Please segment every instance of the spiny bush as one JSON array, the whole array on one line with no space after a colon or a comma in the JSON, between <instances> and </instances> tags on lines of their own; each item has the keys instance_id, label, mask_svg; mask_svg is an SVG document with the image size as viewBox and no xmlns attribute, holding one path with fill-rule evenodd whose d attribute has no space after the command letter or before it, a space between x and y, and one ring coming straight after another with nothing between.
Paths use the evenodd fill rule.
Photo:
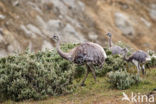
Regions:
<instances>
[{"instance_id":1,"label":"spiny bush","mask_svg":"<svg viewBox=\"0 0 156 104\"><path fill-rule=\"evenodd\" d=\"M156 58L151 58L151 61L149 61L146 63L146 67L149 68L156 67Z\"/></svg>"},{"instance_id":2,"label":"spiny bush","mask_svg":"<svg viewBox=\"0 0 156 104\"><path fill-rule=\"evenodd\" d=\"M2 58L0 58L0 101L3 99L10 99L16 101L28 99L43 99L47 97L48 96L58 95L71 92L73 91L75 87L72 83L74 78L78 78L84 75L86 67L85 66L81 66L75 65L68 61L63 59L57 54L56 50L48 51L43 52L31 53L27 52L14 56L10 56ZM113 56L112 56L111 52L106 48L105 48L108 58L107 58L103 67L101 71L99 68L96 68L96 72L97 76L103 76L107 73L111 71L115 71L120 69L124 69L126 65L126 62L121 59L123 58L117 55ZM139 78L136 77L123 72L122 77L119 73L115 72L111 72L115 74L111 74L110 77L111 78L110 83L115 87L119 89L125 89L134 84L139 82ZM71 49L77 45L75 44L65 44L60 48L66 51L70 49ZM118 76L121 80L118 81ZM130 81L130 79L132 79L135 81ZM127 78L126 80L125 82L125 78Z\"/></svg>"},{"instance_id":3,"label":"spiny bush","mask_svg":"<svg viewBox=\"0 0 156 104\"><path fill-rule=\"evenodd\" d=\"M55 50L51 51L39 52L35 54L27 52L16 56L10 56L3 58L0 59L0 97L4 99L10 99L16 101L28 99L43 99L50 95L60 95L60 94L72 92L74 89L74 85L73 87L72 83L74 72L74 65L73 65L68 61L64 60L59 56Z\"/></svg>"},{"instance_id":4,"label":"spiny bush","mask_svg":"<svg viewBox=\"0 0 156 104\"><path fill-rule=\"evenodd\" d=\"M146 64L146 66L147 68L156 67L156 54L154 51L150 50L149 49L148 53L151 57L151 61L148 61ZM155 57L153 57L154 55Z\"/></svg>"},{"instance_id":5,"label":"spiny bush","mask_svg":"<svg viewBox=\"0 0 156 104\"><path fill-rule=\"evenodd\" d=\"M121 69L125 69L127 64L129 64L127 62L123 60L122 56L116 55L112 55L111 51L108 50L108 48L105 48L106 53L107 55L107 59L105 61L103 68L101 70L98 68L96 68L96 72L97 76L103 76L107 73L111 71L115 71Z\"/></svg>"},{"instance_id":6,"label":"spiny bush","mask_svg":"<svg viewBox=\"0 0 156 104\"><path fill-rule=\"evenodd\" d=\"M140 80L141 81L139 77L140 76L134 75L133 75L125 71L116 71L114 72L110 72L108 75L108 81L110 84L112 88L116 88L122 90L124 90L129 88L133 85L139 84Z\"/></svg>"}]
</instances>

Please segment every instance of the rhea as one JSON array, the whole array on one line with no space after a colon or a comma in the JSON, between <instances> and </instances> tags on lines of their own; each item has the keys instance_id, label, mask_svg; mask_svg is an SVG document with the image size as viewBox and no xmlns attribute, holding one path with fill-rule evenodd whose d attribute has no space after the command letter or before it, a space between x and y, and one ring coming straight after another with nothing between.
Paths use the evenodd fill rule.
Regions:
<instances>
[{"instance_id":1,"label":"rhea","mask_svg":"<svg viewBox=\"0 0 156 104\"><path fill-rule=\"evenodd\" d=\"M108 37L108 42L109 48L113 55L119 54L118 55L124 54L123 53L123 48L121 48L121 47L117 45L113 45L112 38L112 34L110 32L106 34Z\"/></svg>"},{"instance_id":2,"label":"rhea","mask_svg":"<svg viewBox=\"0 0 156 104\"><path fill-rule=\"evenodd\" d=\"M74 63L80 65L86 65L87 68L85 76L82 81L81 84L81 86L85 85L85 81L88 75L89 71L91 71L95 81L96 83L96 77L95 73L94 66L98 66L102 67L106 58L107 58L106 54L103 48L98 44L90 42L86 42L82 43L67 53L63 52L60 48L60 39L58 35L54 35L52 38L56 44L56 49L58 53L61 57Z\"/></svg>"},{"instance_id":3,"label":"rhea","mask_svg":"<svg viewBox=\"0 0 156 104\"><path fill-rule=\"evenodd\" d=\"M151 60L150 56L145 52L141 50L139 50L133 53L131 56L127 57L128 50L126 49L128 48L124 48L124 60L126 60L128 62L132 62L136 67L138 71L138 75L140 75L140 71L141 69L143 76L145 73L145 64L146 62Z\"/></svg>"}]
</instances>

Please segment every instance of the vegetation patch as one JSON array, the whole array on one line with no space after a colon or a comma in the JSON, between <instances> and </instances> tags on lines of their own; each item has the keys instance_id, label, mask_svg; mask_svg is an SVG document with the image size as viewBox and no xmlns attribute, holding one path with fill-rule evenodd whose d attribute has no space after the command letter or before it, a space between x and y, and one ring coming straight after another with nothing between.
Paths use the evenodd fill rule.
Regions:
<instances>
[{"instance_id":1,"label":"vegetation patch","mask_svg":"<svg viewBox=\"0 0 156 104\"><path fill-rule=\"evenodd\" d=\"M43 99L50 95L58 95L71 92L73 91L74 87L72 84L73 77L74 73L74 71L72 67L75 67L68 61L64 60L57 54L55 50L52 51L40 52L39 52L35 54L33 53L28 53L28 52L15 56L10 56L3 58L0 59L0 97L4 99L10 99L16 101L28 99Z\"/></svg>"},{"instance_id":2,"label":"vegetation patch","mask_svg":"<svg viewBox=\"0 0 156 104\"><path fill-rule=\"evenodd\" d=\"M122 90L128 89L129 88L133 85L135 85L139 84L140 80L141 81L138 75L133 75L125 71L117 71L113 72L110 72L108 75L108 79L109 77L108 81L111 85L112 88L116 88Z\"/></svg>"},{"instance_id":3,"label":"vegetation patch","mask_svg":"<svg viewBox=\"0 0 156 104\"><path fill-rule=\"evenodd\" d=\"M111 50L110 52L108 48L103 49L105 50L107 55L107 59L106 59L102 69L96 68L95 67L96 73L96 75L100 77L105 76L108 72L112 71L116 71L121 69L125 70L127 68L127 64L130 64L128 63L125 61L124 61L122 56L116 55L112 55Z\"/></svg>"},{"instance_id":4,"label":"vegetation patch","mask_svg":"<svg viewBox=\"0 0 156 104\"><path fill-rule=\"evenodd\" d=\"M75 79L81 79L85 72L86 68L87 67L83 66L76 65L60 57L56 51L57 50L52 50L50 51L46 50L45 52L29 53L31 52L27 51L24 53L17 55L0 58L0 101L8 100L9 99L15 101L19 101L29 99L33 99L35 100L48 98L46 97L50 96L54 96L68 93L73 92L74 88L75 90L75 86L73 83ZM112 72L109 75L109 81L108 81L113 88L122 89L127 89L133 85L137 84L140 82L140 78L127 72L120 72L119 69L126 70L128 62L127 64L123 59L123 57L116 55L112 55L108 48L105 48L108 57L105 61L103 68L95 68L96 72L96 75L101 77L105 76L108 72ZM71 49L77 45L78 44L64 44L60 47L63 51L67 51ZM150 62L145 65L152 67L156 65L156 59L153 58Z\"/></svg>"}]
</instances>

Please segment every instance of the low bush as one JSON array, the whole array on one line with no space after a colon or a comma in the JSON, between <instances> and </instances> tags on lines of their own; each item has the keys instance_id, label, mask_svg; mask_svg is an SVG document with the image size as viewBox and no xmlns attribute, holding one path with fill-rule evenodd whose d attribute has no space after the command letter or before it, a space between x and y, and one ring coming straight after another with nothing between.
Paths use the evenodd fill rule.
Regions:
<instances>
[{"instance_id":1,"label":"low bush","mask_svg":"<svg viewBox=\"0 0 156 104\"><path fill-rule=\"evenodd\" d=\"M50 95L58 95L71 92L74 90L74 86L72 84L73 77L75 70L74 65L73 65L68 61L64 60L57 54L55 50L51 51L39 52L35 54L27 52L16 56L10 56L3 58L0 59L0 97L4 99L2 100L9 99L16 101L28 99L43 99Z\"/></svg>"},{"instance_id":2,"label":"low bush","mask_svg":"<svg viewBox=\"0 0 156 104\"><path fill-rule=\"evenodd\" d=\"M146 63L146 66L147 68L156 67L156 53L154 51L150 50L148 52L149 56L150 54L151 60Z\"/></svg>"},{"instance_id":3,"label":"low bush","mask_svg":"<svg viewBox=\"0 0 156 104\"><path fill-rule=\"evenodd\" d=\"M116 88L122 90L124 90L129 88L133 85L139 84L140 80L141 81L139 77L140 76L134 75L133 75L125 71L116 71L114 72L110 72L108 75L108 81L110 84L112 88Z\"/></svg>"},{"instance_id":4,"label":"low bush","mask_svg":"<svg viewBox=\"0 0 156 104\"><path fill-rule=\"evenodd\" d=\"M86 67L73 64L70 62L62 58L57 54L56 50L49 51L47 50L48 51L34 53L26 52L18 55L5 57L0 59L0 101L7 99L10 99L16 101L28 99L43 99L47 97L48 96L58 95L68 93L73 91L75 87L72 83L74 78L79 78L83 76L81 75L84 75ZM108 57L105 61L103 68L99 69L100 68L95 68L96 74L98 76L103 76L107 73L111 71L114 71L109 74L109 83L111 83L111 86L120 89L126 89L130 87L132 85L137 84L141 81L140 80L138 76L132 75L126 72L121 72L117 70L121 69L125 69L127 64L122 58L121 56L115 55L113 56L110 51L106 47L105 50ZM62 49L65 51L71 49L77 45L75 44L64 44L66 45L62 45ZM156 65L156 59L152 59L151 63L148 63L149 67L150 66Z\"/></svg>"},{"instance_id":5,"label":"low bush","mask_svg":"<svg viewBox=\"0 0 156 104\"><path fill-rule=\"evenodd\" d=\"M110 51L106 48L105 49L105 50L107 54L107 59L105 61L104 65L102 69L96 68L96 75L99 76L103 76L107 74L107 73L111 71L115 71L121 69L123 69L123 71L126 67L128 63L125 61L124 61L122 56L116 55L112 55Z\"/></svg>"},{"instance_id":6,"label":"low bush","mask_svg":"<svg viewBox=\"0 0 156 104\"><path fill-rule=\"evenodd\" d=\"M149 68L156 67L156 58L151 58L151 61L148 61L146 64L146 68Z\"/></svg>"}]
</instances>

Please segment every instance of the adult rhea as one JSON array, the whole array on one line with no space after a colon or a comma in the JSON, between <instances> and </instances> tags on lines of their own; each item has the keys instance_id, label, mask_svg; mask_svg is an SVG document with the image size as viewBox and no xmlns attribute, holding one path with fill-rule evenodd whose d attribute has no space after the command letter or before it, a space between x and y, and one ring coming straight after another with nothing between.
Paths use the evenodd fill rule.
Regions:
<instances>
[{"instance_id":1,"label":"adult rhea","mask_svg":"<svg viewBox=\"0 0 156 104\"><path fill-rule=\"evenodd\" d=\"M56 44L56 49L59 55L63 58L79 65L86 65L87 69L86 74L81 84L82 86L85 85L85 81L88 75L89 71L91 71L95 81L96 83L96 78L95 71L93 66L103 66L104 62L107 57L105 52L103 48L98 44L90 42L86 42L82 43L76 47L71 50L71 51L67 53L63 52L60 48L60 39L58 35L54 35L52 38Z\"/></svg>"}]
</instances>

